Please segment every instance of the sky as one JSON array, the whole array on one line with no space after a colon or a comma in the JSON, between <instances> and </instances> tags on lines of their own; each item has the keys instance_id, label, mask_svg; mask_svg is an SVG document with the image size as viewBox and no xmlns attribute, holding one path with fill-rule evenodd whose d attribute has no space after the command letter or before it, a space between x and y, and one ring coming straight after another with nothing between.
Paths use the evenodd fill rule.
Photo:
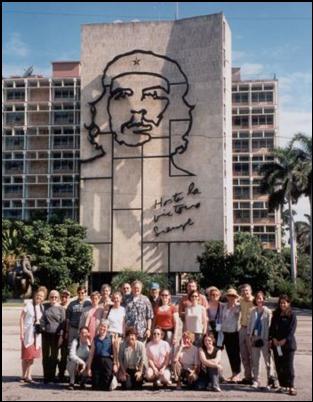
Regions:
<instances>
[{"instance_id":1,"label":"sky","mask_svg":"<svg viewBox=\"0 0 313 402\"><path fill-rule=\"evenodd\" d=\"M62 2L2 2L2 40L3 76L22 74L28 66L34 66L34 73L46 76L51 75L51 60L80 60L80 25L88 23L111 23L117 21L128 22L134 20L146 21L153 20L170 20L220 12L224 13L232 31L232 52L233 66L240 66L242 70L242 78L252 79L277 77L279 84L279 145L285 145L294 133L301 131L312 136L312 2L304 2L170 2L82 2L78 3ZM298 207L299 216L308 211L308 202L301 200Z\"/></svg>"}]
</instances>

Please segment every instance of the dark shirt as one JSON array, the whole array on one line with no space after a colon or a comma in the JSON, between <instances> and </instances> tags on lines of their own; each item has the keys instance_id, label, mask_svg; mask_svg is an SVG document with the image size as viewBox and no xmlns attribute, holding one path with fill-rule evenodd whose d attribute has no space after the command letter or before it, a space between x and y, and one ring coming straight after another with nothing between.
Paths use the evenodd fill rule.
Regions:
<instances>
[{"instance_id":1,"label":"dark shirt","mask_svg":"<svg viewBox=\"0 0 313 402\"><path fill-rule=\"evenodd\" d=\"M98 335L94 338L95 350L95 356L100 357L111 357L113 353L112 343L112 339L111 336L107 336L103 339L101 340Z\"/></svg>"},{"instance_id":2,"label":"dark shirt","mask_svg":"<svg viewBox=\"0 0 313 402\"><path fill-rule=\"evenodd\" d=\"M71 301L67 308L66 313L66 317L69 321L70 326L74 328L78 328L79 326L80 319L83 311L86 307L92 306L91 302L89 300L85 300L81 303L78 299Z\"/></svg>"},{"instance_id":3,"label":"dark shirt","mask_svg":"<svg viewBox=\"0 0 313 402\"><path fill-rule=\"evenodd\" d=\"M295 333L297 325L297 319L295 313L293 312L289 315L282 315L275 312L273 316L269 332L269 337L271 340L275 338L279 341L285 338L287 341L283 348L290 350L296 350L297 346L296 344Z\"/></svg>"},{"instance_id":4,"label":"dark shirt","mask_svg":"<svg viewBox=\"0 0 313 402\"><path fill-rule=\"evenodd\" d=\"M60 333L61 330L64 330L65 322L66 315L64 307L63 307L59 305L52 305L49 303L43 304L44 308L44 312L40 320L40 324L46 333Z\"/></svg>"}]
</instances>

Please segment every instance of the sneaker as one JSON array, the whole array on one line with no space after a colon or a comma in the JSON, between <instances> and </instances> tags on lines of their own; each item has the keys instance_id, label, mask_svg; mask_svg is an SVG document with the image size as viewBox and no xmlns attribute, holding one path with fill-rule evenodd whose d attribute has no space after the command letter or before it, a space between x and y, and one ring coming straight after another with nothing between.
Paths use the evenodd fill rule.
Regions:
<instances>
[{"instance_id":1,"label":"sneaker","mask_svg":"<svg viewBox=\"0 0 313 402\"><path fill-rule=\"evenodd\" d=\"M69 384L68 389L69 390L74 390L74 384Z\"/></svg>"},{"instance_id":2,"label":"sneaker","mask_svg":"<svg viewBox=\"0 0 313 402\"><path fill-rule=\"evenodd\" d=\"M110 385L109 390L112 391L116 389L118 385L117 379L116 376L113 376L113 378Z\"/></svg>"},{"instance_id":3,"label":"sneaker","mask_svg":"<svg viewBox=\"0 0 313 402\"><path fill-rule=\"evenodd\" d=\"M217 387L212 387L212 391L215 392L222 392L221 388L216 386Z\"/></svg>"},{"instance_id":4,"label":"sneaker","mask_svg":"<svg viewBox=\"0 0 313 402\"><path fill-rule=\"evenodd\" d=\"M251 386L252 388L257 389L259 388L259 383L257 381L253 381L252 385Z\"/></svg>"}]
</instances>

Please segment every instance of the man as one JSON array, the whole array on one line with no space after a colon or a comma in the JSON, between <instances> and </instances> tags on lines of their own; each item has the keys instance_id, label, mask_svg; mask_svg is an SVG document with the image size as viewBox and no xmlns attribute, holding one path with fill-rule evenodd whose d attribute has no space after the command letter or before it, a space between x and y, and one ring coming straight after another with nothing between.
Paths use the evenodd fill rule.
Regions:
<instances>
[{"instance_id":1,"label":"man","mask_svg":"<svg viewBox=\"0 0 313 402\"><path fill-rule=\"evenodd\" d=\"M59 382L65 382L65 372L67 363L68 351L68 343L67 334L65 331L62 344L60 348L60 354L61 356L58 362L58 368L59 372L58 376ZM65 308L65 311L69 305L71 293L66 289L65 289L60 292L60 305Z\"/></svg>"},{"instance_id":2,"label":"man","mask_svg":"<svg viewBox=\"0 0 313 402\"><path fill-rule=\"evenodd\" d=\"M252 289L249 284L243 284L240 288L241 297L240 304L240 309L241 313L240 320L241 327L239 331L240 354L244 368L244 377L241 382L243 384L252 385L252 350L250 340L248 333L248 325L251 311L254 306L253 302Z\"/></svg>"},{"instance_id":3,"label":"man","mask_svg":"<svg viewBox=\"0 0 313 402\"><path fill-rule=\"evenodd\" d=\"M127 282L123 284L121 288L121 292L123 297L122 302L122 306L125 307L126 307L132 296L131 290L131 286L129 282L128 284Z\"/></svg>"},{"instance_id":4,"label":"man","mask_svg":"<svg viewBox=\"0 0 313 402\"><path fill-rule=\"evenodd\" d=\"M195 279L190 279L187 285L187 294L182 297L180 302L179 305L179 315L182 321L184 322L185 318L185 310L187 306L191 306L191 302L189 297L193 291L198 291L198 285ZM205 296L200 293L199 294L199 304L206 308L207 310L208 306L208 302Z\"/></svg>"},{"instance_id":5,"label":"man","mask_svg":"<svg viewBox=\"0 0 313 402\"><path fill-rule=\"evenodd\" d=\"M100 290L101 296L101 300L100 298L99 306L103 307L104 309L104 316L106 317L108 313L110 308L113 304L112 300L111 299L111 286L107 284L103 284L101 287L101 292Z\"/></svg>"},{"instance_id":6,"label":"man","mask_svg":"<svg viewBox=\"0 0 313 402\"><path fill-rule=\"evenodd\" d=\"M161 300L160 299L160 286L158 283L154 282L152 282L150 286L150 292L149 299L151 303L153 310L160 305Z\"/></svg>"},{"instance_id":7,"label":"man","mask_svg":"<svg viewBox=\"0 0 313 402\"><path fill-rule=\"evenodd\" d=\"M85 286L78 286L77 293L78 297L69 304L66 313L66 334L68 341L68 346L70 347L72 340L79 337L79 327L80 319L84 309L92 305L91 304L90 300L87 300L87 290Z\"/></svg>"}]
</instances>

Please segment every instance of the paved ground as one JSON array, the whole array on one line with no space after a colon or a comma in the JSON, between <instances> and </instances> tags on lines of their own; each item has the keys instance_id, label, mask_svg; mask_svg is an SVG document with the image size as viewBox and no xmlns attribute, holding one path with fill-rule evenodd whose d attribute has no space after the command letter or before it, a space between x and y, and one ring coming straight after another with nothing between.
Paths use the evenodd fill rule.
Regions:
<instances>
[{"instance_id":1,"label":"paved ground","mask_svg":"<svg viewBox=\"0 0 313 402\"><path fill-rule=\"evenodd\" d=\"M296 384L298 391L298 397L264 391L253 391L249 387L241 386L222 385L222 393L216 394L211 392L177 391L173 389L156 391L146 386L143 391L130 392L120 391L106 392L82 391L78 390L72 391L65 390L65 385L57 384L52 386L40 383L36 385L25 385L18 382L20 371L20 353L18 329L18 318L20 309L6 306L2 311L2 396L5 401L103 401L165 401L169 400L176 401L206 401L210 400L229 401L276 401L287 400L312 401L312 319L311 312L298 311L298 328L297 333L298 349L295 360L296 378ZM41 361L37 361L34 366L34 377L41 377L42 373ZM225 352L223 352L223 365L225 369L225 376L229 375L229 365ZM262 364L262 372L264 373L264 368ZM263 376L263 384L265 380Z\"/></svg>"}]
</instances>

